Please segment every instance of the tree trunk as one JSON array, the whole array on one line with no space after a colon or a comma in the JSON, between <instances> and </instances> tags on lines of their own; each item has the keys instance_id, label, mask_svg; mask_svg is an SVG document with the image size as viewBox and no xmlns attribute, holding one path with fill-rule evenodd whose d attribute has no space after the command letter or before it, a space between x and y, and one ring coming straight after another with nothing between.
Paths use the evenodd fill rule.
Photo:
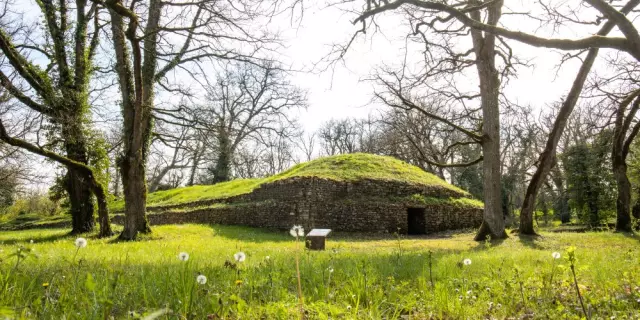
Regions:
<instances>
[{"instance_id":1,"label":"tree trunk","mask_svg":"<svg viewBox=\"0 0 640 320\"><path fill-rule=\"evenodd\" d=\"M632 216L636 219L640 219L640 186L637 190L637 199L632 209Z\"/></svg>"},{"instance_id":2,"label":"tree trunk","mask_svg":"<svg viewBox=\"0 0 640 320\"><path fill-rule=\"evenodd\" d=\"M148 192L155 192L160 185L160 184L165 175L174 167L170 166L166 166L168 167L163 168L160 172L156 177L152 179L149 185Z\"/></svg>"},{"instance_id":3,"label":"tree trunk","mask_svg":"<svg viewBox=\"0 0 640 320\"><path fill-rule=\"evenodd\" d=\"M120 235L120 239L125 240L134 240L138 232L147 233L151 231L146 216L146 205L147 191L145 177L145 172L144 163L138 160L131 161L128 157L123 162L123 166L121 169L122 175L124 202L125 200L125 214L124 229Z\"/></svg>"},{"instance_id":4,"label":"tree trunk","mask_svg":"<svg viewBox=\"0 0 640 320\"><path fill-rule=\"evenodd\" d=\"M231 164L232 160L233 152L230 139L227 132L224 130L222 130L218 133L219 151L216 164L213 173L213 183L225 182L231 180Z\"/></svg>"},{"instance_id":5,"label":"tree trunk","mask_svg":"<svg viewBox=\"0 0 640 320\"><path fill-rule=\"evenodd\" d=\"M624 157L615 145L612 155L612 160L613 174L616 181L617 189L618 193L616 203L616 210L617 214L616 225L616 231L623 232L631 232L632 228L630 212L631 210L631 185L627 175L627 166Z\"/></svg>"},{"instance_id":6,"label":"tree trunk","mask_svg":"<svg viewBox=\"0 0 640 320\"><path fill-rule=\"evenodd\" d=\"M94 180L91 180L92 190L96 197L98 205L98 216L100 227L100 231L98 236L101 238L105 237L109 237L113 235L113 231L111 227L108 208L108 204L104 187L99 184Z\"/></svg>"},{"instance_id":7,"label":"tree trunk","mask_svg":"<svg viewBox=\"0 0 640 320\"><path fill-rule=\"evenodd\" d=\"M484 209L483 222L474 240L482 241L489 237L493 239L502 239L507 237L504 218L502 211L500 158L500 138L499 99L500 82L498 72L495 67L495 36L488 33L483 34L477 30L471 30L480 85L481 105L483 117L482 133L483 167ZM488 7L488 14L487 23L496 26L501 15L502 2L497 2ZM470 13L472 18L480 20L480 11Z\"/></svg>"},{"instance_id":8,"label":"tree trunk","mask_svg":"<svg viewBox=\"0 0 640 320\"><path fill-rule=\"evenodd\" d=\"M520 216L520 222L519 233L524 234L536 235L533 224L533 212L535 211L536 197L547 175L551 169L555 161L556 149L570 115L578 99L588 75L598 54L598 48L592 48L589 52L583 63L568 95L560 109L554 123L554 125L546 143L544 151L541 153L538 166L528 186L521 209Z\"/></svg>"},{"instance_id":9,"label":"tree trunk","mask_svg":"<svg viewBox=\"0 0 640 320\"><path fill-rule=\"evenodd\" d=\"M95 225L94 214L94 206L92 193L87 184L86 177L84 174L76 169L67 167L66 188L69 197L70 205L70 211L72 218L72 234L84 233L93 231ZM87 151L83 136L76 134L82 130L75 125L69 125L64 128L62 133L65 144L66 153L68 158L83 164L87 165Z\"/></svg>"},{"instance_id":10,"label":"tree trunk","mask_svg":"<svg viewBox=\"0 0 640 320\"><path fill-rule=\"evenodd\" d=\"M626 134L629 130L637 112L640 108L640 90L636 90L625 98L619 105L616 111L616 117L611 156L613 173L616 182L618 194L616 204L617 219L616 224L616 231L623 232L632 232L630 208L631 210L631 186L627 174L627 169L626 158L628 154L630 145L640 129L640 123L635 125L629 134ZM632 105L625 118L625 113L629 105L633 101Z\"/></svg>"},{"instance_id":11,"label":"tree trunk","mask_svg":"<svg viewBox=\"0 0 640 320\"><path fill-rule=\"evenodd\" d=\"M114 196L117 198L119 198L120 194L120 183L121 179L120 170L120 166L121 165L117 164L115 166L115 171L114 184L115 182L114 189Z\"/></svg>"},{"instance_id":12,"label":"tree trunk","mask_svg":"<svg viewBox=\"0 0 640 320\"><path fill-rule=\"evenodd\" d=\"M199 143L196 145L196 149L194 154L192 168L191 168L189 180L187 185L190 186L194 185L195 181L195 177L196 175L197 169L200 159L200 152Z\"/></svg>"}]
</instances>

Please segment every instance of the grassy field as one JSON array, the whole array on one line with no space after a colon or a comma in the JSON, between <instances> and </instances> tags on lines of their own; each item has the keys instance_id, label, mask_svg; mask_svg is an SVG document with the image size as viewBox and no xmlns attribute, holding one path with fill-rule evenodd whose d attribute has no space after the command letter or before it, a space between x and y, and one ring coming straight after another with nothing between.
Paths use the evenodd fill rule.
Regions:
<instances>
[{"instance_id":1,"label":"grassy field","mask_svg":"<svg viewBox=\"0 0 640 320\"><path fill-rule=\"evenodd\" d=\"M168 225L154 228L154 233L136 242L115 242L109 239L99 240L87 235L88 245L82 249L74 246L74 238L59 229L0 232L0 318L77 319L133 319L154 314L159 319L299 319L295 257L299 255L305 317L311 319L456 319L505 318L578 319L584 317L584 309L590 318L637 319L640 315L640 241L637 236L606 233L545 233L543 238L534 240L514 237L501 242L479 243L472 241L472 233L443 234L438 237L406 238L338 234L331 237L324 252L307 251L286 232L227 226L185 225ZM575 272L584 307L579 303L567 247L575 247ZM246 254L246 261L235 262L234 254L241 251ZM186 262L178 258L180 251L190 254ZM205 285L196 282L199 274L207 277ZM560 252L561 258L553 259L552 252Z\"/></svg>"},{"instance_id":2,"label":"grassy field","mask_svg":"<svg viewBox=\"0 0 640 320\"><path fill-rule=\"evenodd\" d=\"M263 184L285 179L299 177L314 177L339 181L356 181L364 179L372 179L392 181L400 181L409 183L440 187L468 195L465 191L444 181L436 176L417 167L391 157L360 153L324 157L300 164L273 176L260 179L239 179L213 185L201 185L177 188L175 189L150 193L147 200L148 206L177 205L197 201L219 199L249 193ZM110 211L122 211L124 207L124 201L115 201L110 204ZM475 206L482 204L478 201L467 201Z\"/></svg>"}]
</instances>

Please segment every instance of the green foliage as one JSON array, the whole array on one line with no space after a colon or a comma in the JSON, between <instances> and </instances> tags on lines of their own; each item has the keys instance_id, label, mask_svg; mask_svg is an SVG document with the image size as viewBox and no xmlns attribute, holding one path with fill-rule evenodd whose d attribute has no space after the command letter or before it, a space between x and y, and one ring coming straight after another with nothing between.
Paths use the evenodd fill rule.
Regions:
<instances>
[{"instance_id":1,"label":"green foliage","mask_svg":"<svg viewBox=\"0 0 640 320\"><path fill-rule=\"evenodd\" d=\"M104 138L100 131L91 129L86 131L86 136L88 140L88 164L92 169L96 179L100 184L106 188L109 184L110 180L109 172L110 160L108 153L109 144Z\"/></svg>"},{"instance_id":2,"label":"green foliage","mask_svg":"<svg viewBox=\"0 0 640 320\"><path fill-rule=\"evenodd\" d=\"M592 144L584 143L575 145L566 150L562 156L563 163L566 174L571 207L577 211L578 218L585 223L595 226L615 215L615 205L616 189L612 174L610 160L610 142L606 133L599 136Z\"/></svg>"},{"instance_id":3,"label":"green foliage","mask_svg":"<svg viewBox=\"0 0 640 320\"><path fill-rule=\"evenodd\" d=\"M586 309L595 318L633 319L640 315L640 269L632 267L640 264L640 249L637 238L611 233L543 233L543 237L536 241L514 237L489 246L472 241L473 234L451 234L446 238L397 238L391 235L363 236L337 233L328 238L327 251L306 251L300 255L299 264L305 313L309 319L455 319L512 318L577 319L585 316L575 292L578 286ZM74 248L74 238L66 235L66 230L38 230L0 233L0 316L15 318L77 319L134 318L155 314L159 318L224 319L293 319L299 316L295 257L299 247L288 233L232 226L171 225L155 227L154 234L135 242L118 242L90 237L87 248ZM580 254L579 265L575 264L576 282L569 266L558 265L551 252L563 252L567 246L574 246ZM246 252L247 258L239 268L232 256L239 251ZM189 252L189 261L179 261L178 252ZM205 284L196 284L196 277L201 274L208 278ZM19 263L15 254L22 247Z\"/></svg>"},{"instance_id":4,"label":"green foliage","mask_svg":"<svg viewBox=\"0 0 640 320\"><path fill-rule=\"evenodd\" d=\"M50 216L55 216L61 214L61 209L58 203L51 200L48 196L36 193L29 194L16 200L12 205L4 208L0 208L0 216L2 216L1 220L4 221L21 216L31 216L35 217Z\"/></svg>"},{"instance_id":5,"label":"green foliage","mask_svg":"<svg viewBox=\"0 0 640 320\"><path fill-rule=\"evenodd\" d=\"M155 192L148 195L147 204L151 206L171 205L206 200L226 198L237 195L249 193L262 184L297 177L315 177L339 181L355 181L365 179L375 179L391 181L396 181L440 187L468 195L465 191L450 184L432 174L426 172L417 167L391 157L360 153L355 153L321 158L297 165L288 170L274 176L261 179L241 179L210 185L200 185ZM124 207L124 201L118 201L111 204L110 208L114 211L121 211Z\"/></svg>"}]
</instances>

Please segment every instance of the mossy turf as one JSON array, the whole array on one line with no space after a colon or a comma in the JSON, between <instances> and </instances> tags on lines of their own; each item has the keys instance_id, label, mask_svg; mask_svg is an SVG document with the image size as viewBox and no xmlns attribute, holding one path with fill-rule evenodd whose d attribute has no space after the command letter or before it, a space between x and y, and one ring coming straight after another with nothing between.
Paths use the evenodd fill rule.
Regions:
<instances>
[{"instance_id":1,"label":"mossy turf","mask_svg":"<svg viewBox=\"0 0 640 320\"><path fill-rule=\"evenodd\" d=\"M397 238L392 235L360 235L334 234L328 239L326 251L306 251L287 232L228 226L186 225L156 226L152 233L135 242L117 242L113 239L97 239L88 234L88 247L76 249L74 239L61 229L0 232L0 318L25 319L133 319L159 311L164 314L156 319L297 319L299 315L295 259L299 254L305 317L311 319L577 319L584 317L577 295L565 248L576 246L576 279L588 313L592 319L637 319L640 315L640 239L634 235L607 233L556 234L543 232L543 237L535 239L514 237L500 242L480 243L472 241L473 233L448 233L433 237ZM246 261L237 264L232 256L239 251L246 253ZM177 258L180 252L187 252L191 257L185 263ZM206 284L196 284L196 277L201 274L208 278ZM563 256L553 260L552 253L557 251ZM461 262L470 258L470 266Z\"/></svg>"},{"instance_id":2,"label":"mossy turf","mask_svg":"<svg viewBox=\"0 0 640 320\"><path fill-rule=\"evenodd\" d=\"M281 173L270 177L259 179L239 179L213 185L202 185L178 188L170 190L150 193L147 200L148 206L158 206L175 205L204 200L222 199L251 192L262 184L297 177L314 177L338 181L355 181L368 179L403 182L443 188L468 195L465 191L419 168L392 157L361 153L325 157L299 164ZM122 211L125 203L121 200L112 203L110 207L111 211Z\"/></svg>"}]
</instances>

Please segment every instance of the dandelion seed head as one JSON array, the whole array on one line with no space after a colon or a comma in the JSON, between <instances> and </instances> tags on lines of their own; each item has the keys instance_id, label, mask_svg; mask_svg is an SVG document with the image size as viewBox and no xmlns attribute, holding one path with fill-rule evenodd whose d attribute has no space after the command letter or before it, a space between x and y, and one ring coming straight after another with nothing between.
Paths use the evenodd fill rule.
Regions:
<instances>
[{"instance_id":1,"label":"dandelion seed head","mask_svg":"<svg viewBox=\"0 0 640 320\"><path fill-rule=\"evenodd\" d=\"M333 273L334 271L335 270L331 267L329 267L328 270L329 273Z\"/></svg>"},{"instance_id":2,"label":"dandelion seed head","mask_svg":"<svg viewBox=\"0 0 640 320\"><path fill-rule=\"evenodd\" d=\"M466 265L471 265L472 262L471 259L467 258L463 260L463 264Z\"/></svg>"},{"instance_id":3,"label":"dandelion seed head","mask_svg":"<svg viewBox=\"0 0 640 320\"><path fill-rule=\"evenodd\" d=\"M34 242L34 240L31 239L30 242L32 245Z\"/></svg>"},{"instance_id":4,"label":"dandelion seed head","mask_svg":"<svg viewBox=\"0 0 640 320\"><path fill-rule=\"evenodd\" d=\"M180 252L178 256L178 258L182 261L188 261L189 257L189 254L185 252Z\"/></svg>"},{"instance_id":5,"label":"dandelion seed head","mask_svg":"<svg viewBox=\"0 0 640 320\"><path fill-rule=\"evenodd\" d=\"M562 255L558 252L554 252L553 251L552 256L554 259L559 259L561 256Z\"/></svg>"},{"instance_id":6,"label":"dandelion seed head","mask_svg":"<svg viewBox=\"0 0 640 320\"><path fill-rule=\"evenodd\" d=\"M350 306L352 305L347 305L347 310L350 311L352 307Z\"/></svg>"},{"instance_id":7,"label":"dandelion seed head","mask_svg":"<svg viewBox=\"0 0 640 320\"><path fill-rule=\"evenodd\" d=\"M207 280L206 276L202 275L198 275L196 278L196 282L199 284L203 285L206 284Z\"/></svg>"},{"instance_id":8,"label":"dandelion seed head","mask_svg":"<svg viewBox=\"0 0 640 320\"><path fill-rule=\"evenodd\" d=\"M265 260L269 261L270 260L270 256L266 256L265 259Z\"/></svg>"},{"instance_id":9,"label":"dandelion seed head","mask_svg":"<svg viewBox=\"0 0 640 320\"><path fill-rule=\"evenodd\" d=\"M290 230L290 235L297 238L298 237L303 237L304 235L304 228L300 225L294 225Z\"/></svg>"},{"instance_id":10,"label":"dandelion seed head","mask_svg":"<svg viewBox=\"0 0 640 320\"><path fill-rule=\"evenodd\" d=\"M238 252L234 254L234 258L236 262L244 262L246 258L246 256L244 252Z\"/></svg>"},{"instance_id":11,"label":"dandelion seed head","mask_svg":"<svg viewBox=\"0 0 640 320\"><path fill-rule=\"evenodd\" d=\"M83 248L87 246L87 240L84 238L80 237L75 240L75 246L79 248Z\"/></svg>"}]
</instances>

